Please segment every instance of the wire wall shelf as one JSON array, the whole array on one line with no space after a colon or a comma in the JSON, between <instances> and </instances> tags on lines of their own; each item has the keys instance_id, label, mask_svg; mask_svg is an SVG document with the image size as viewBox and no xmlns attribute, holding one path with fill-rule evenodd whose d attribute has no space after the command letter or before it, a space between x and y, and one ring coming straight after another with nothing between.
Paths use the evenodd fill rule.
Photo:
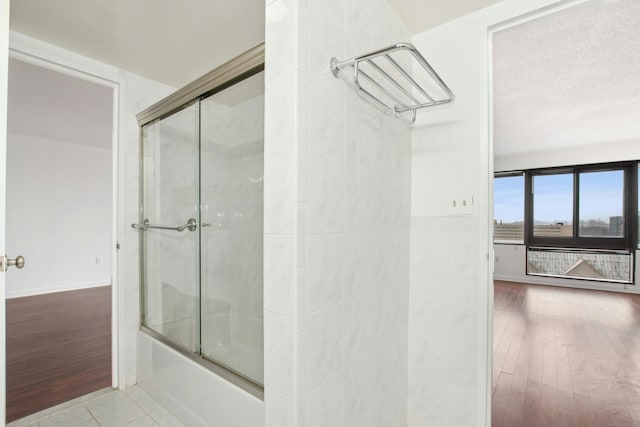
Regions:
<instances>
[{"instance_id":1,"label":"wire wall shelf","mask_svg":"<svg viewBox=\"0 0 640 427\"><path fill-rule=\"evenodd\" d=\"M383 109L410 123L416 122L416 110L451 103L455 98L454 94L420 53L411 43L399 43L364 55L341 61L334 57L330 61L330 68L335 78L339 77L341 70L349 67L353 67L353 78L357 90L374 103Z\"/></svg>"}]
</instances>

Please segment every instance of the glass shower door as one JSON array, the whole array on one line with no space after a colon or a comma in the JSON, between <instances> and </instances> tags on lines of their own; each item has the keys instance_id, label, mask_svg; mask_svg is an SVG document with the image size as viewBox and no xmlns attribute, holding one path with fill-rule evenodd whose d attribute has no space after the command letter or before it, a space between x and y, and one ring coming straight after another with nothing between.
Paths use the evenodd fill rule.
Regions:
<instances>
[{"instance_id":1,"label":"glass shower door","mask_svg":"<svg viewBox=\"0 0 640 427\"><path fill-rule=\"evenodd\" d=\"M191 352L199 352L200 239L199 234L199 102L194 102L170 116L150 123L142 128L141 164L142 176L142 216L140 237L143 256L142 268L143 298L143 325L160 334L179 346Z\"/></svg>"},{"instance_id":2,"label":"glass shower door","mask_svg":"<svg viewBox=\"0 0 640 427\"><path fill-rule=\"evenodd\" d=\"M175 112L143 126L141 151L142 165L142 213L139 224L142 253L143 326L157 333L159 339L199 356L199 360L215 369L223 367L255 385L263 384L263 174L264 152L264 73L260 72L209 96L198 99Z\"/></svg>"},{"instance_id":3,"label":"glass shower door","mask_svg":"<svg viewBox=\"0 0 640 427\"><path fill-rule=\"evenodd\" d=\"M263 383L263 198L264 130L264 73L261 72L201 101L201 211L202 219L201 240L202 254L201 277L201 355L220 364L259 384Z\"/></svg>"}]
</instances>

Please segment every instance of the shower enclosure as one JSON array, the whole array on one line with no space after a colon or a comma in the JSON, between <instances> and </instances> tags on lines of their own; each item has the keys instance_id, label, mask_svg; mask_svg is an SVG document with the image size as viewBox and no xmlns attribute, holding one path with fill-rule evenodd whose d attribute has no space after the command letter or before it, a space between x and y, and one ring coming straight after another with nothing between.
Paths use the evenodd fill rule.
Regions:
<instances>
[{"instance_id":1,"label":"shower enclosure","mask_svg":"<svg viewBox=\"0 0 640 427\"><path fill-rule=\"evenodd\" d=\"M139 230L141 255L142 330L235 383L260 390L263 382L263 285L262 281L263 203L264 74L263 65L255 51L250 51L138 115L141 127L140 162L140 222L132 226Z\"/></svg>"}]
</instances>

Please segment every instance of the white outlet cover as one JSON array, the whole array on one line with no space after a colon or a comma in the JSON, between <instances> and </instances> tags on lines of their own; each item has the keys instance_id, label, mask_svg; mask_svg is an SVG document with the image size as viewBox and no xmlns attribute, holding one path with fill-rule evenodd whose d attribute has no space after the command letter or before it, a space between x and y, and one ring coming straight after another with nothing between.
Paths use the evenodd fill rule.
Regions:
<instances>
[{"instance_id":1,"label":"white outlet cover","mask_svg":"<svg viewBox=\"0 0 640 427\"><path fill-rule=\"evenodd\" d=\"M447 206L447 211L448 215L471 215L473 212L473 196L469 195L457 195L448 197Z\"/></svg>"}]
</instances>

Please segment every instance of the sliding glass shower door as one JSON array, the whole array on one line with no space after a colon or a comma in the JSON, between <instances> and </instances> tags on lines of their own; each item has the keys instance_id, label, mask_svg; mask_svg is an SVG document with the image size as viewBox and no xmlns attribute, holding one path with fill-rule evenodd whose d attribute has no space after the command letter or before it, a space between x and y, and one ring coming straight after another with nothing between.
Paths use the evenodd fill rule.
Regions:
<instances>
[{"instance_id":1,"label":"sliding glass shower door","mask_svg":"<svg viewBox=\"0 0 640 427\"><path fill-rule=\"evenodd\" d=\"M142 250L143 326L153 331L169 344L207 360L255 383L263 384L263 284L262 279L263 245L263 161L264 73L260 72L211 95L200 98L168 116L142 126L142 175L141 244Z\"/></svg>"},{"instance_id":2,"label":"sliding glass shower door","mask_svg":"<svg viewBox=\"0 0 640 427\"><path fill-rule=\"evenodd\" d=\"M142 189L143 223L148 227L141 233L144 316L143 321L146 326L178 345L193 352L199 351L199 332L200 242L198 230L199 212L199 106L196 101L170 116L153 122L143 127L141 151L142 165ZM184 227L191 221L196 226Z\"/></svg>"},{"instance_id":3,"label":"sliding glass shower door","mask_svg":"<svg viewBox=\"0 0 640 427\"><path fill-rule=\"evenodd\" d=\"M201 203L202 211L201 248L202 252L201 283L201 351L204 356L215 360L260 382L263 375L263 255L263 141L264 81L261 73L201 101Z\"/></svg>"}]
</instances>

